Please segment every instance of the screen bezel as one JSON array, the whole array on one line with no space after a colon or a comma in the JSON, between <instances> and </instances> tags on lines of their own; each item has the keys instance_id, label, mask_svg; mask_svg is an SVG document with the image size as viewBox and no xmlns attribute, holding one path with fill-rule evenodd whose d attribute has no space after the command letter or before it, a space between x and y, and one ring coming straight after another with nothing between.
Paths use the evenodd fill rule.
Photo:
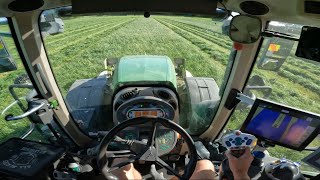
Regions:
<instances>
[{"instance_id":1,"label":"screen bezel","mask_svg":"<svg viewBox=\"0 0 320 180\"><path fill-rule=\"evenodd\" d=\"M246 131L246 128L250 122L256 111L261 104L269 106L269 105L272 106L272 110L278 111L281 112L278 110L283 110L290 111L290 114L298 114L302 116L306 116L314 119L318 119L320 125L320 115L315 114L307 111L305 111L287 106L277 103L272 102L264 99L257 98L254 103L247 117L240 130L243 132L251 134L257 137L259 141L264 141L268 143L271 143L275 145L279 145L285 147L295 150L300 151L304 150L314 139L319 134L320 126L318 125L314 131L299 147L291 146L291 145L272 140L258 135L251 132Z\"/></svg>"}]
</instances>

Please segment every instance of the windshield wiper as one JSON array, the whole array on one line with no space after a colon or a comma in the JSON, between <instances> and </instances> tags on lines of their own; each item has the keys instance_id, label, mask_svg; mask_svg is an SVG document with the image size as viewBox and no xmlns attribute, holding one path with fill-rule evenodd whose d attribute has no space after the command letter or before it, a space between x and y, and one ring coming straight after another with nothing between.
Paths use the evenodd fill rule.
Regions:
<instances>
[{"instance_id":1,"label":"windshield wiper","mask_svg":"<svg viewBox=\"0 0 320 180\"><path fill-rule=\"evenodd\" d=\"M303 150L308 151L315 151L320 147L307 147Z\"/></svg>"},{"instance_id":2,"label":"windshield wiper","mask_svg":"<svg viewBox=\"0 0 320 180\"><path fill-rule=\"evenodd\" d=\"M299 41L299 38L292 35L283 33L270 30L266 30L260 34L264 37L277 37L281 38L295 41Z\"/></svg>"}]
</instances>

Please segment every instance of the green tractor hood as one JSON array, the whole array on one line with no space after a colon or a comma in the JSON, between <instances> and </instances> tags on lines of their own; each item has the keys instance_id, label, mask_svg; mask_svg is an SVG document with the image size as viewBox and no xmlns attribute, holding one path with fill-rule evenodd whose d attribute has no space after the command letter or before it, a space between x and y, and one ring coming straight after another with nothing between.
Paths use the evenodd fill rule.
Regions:
<instances>
[{"instance_id":1,"label":"green tractor hood","mask_svg":"<svg viewBox=\"0 0 320 180\"><path fill-rule=\"evenodd\" d=\"M177 85L176 80L176 75L175 68L170 58L166 56L154 56L144 55L142 56L126 56L121 58L116 65L114 70L112 83L115 91L124 86L134 86L157 85L164 85L176 90Z\"/></svg>"}]
</instances>

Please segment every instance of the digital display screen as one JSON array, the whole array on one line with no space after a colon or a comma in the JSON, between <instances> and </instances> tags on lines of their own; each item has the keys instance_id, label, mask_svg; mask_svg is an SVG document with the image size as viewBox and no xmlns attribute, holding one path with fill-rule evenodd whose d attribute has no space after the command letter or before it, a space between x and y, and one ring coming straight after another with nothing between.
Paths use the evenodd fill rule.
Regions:
<instances>
[{"instance_id":1,"label":"digital display screen","mask_svg":"<svg viewBox=\"0 0 320 180\"><path fill-rule=\"evenodd\" d=\"M319 116L295 109L294 109L267 101L259 99L257 99L252 108L241 130L254 135L261 140L265 140L270 142L276 144L291 148L297 150L301 150L305 148L316 136L319 132L320 120Z\"/></svg>"},{"instance_id":2,"label":"digital display screen","mask_svg":"<svg viewBox=\"0 0 320 180\"><path fill-rule=\"evenodd\" d=\"M319 34L320 32L320 28L304 26L302 29L300 38L299 43L297 47L296 54L294 54L298 57L300 57L308 59L313 60L320 62L320 38Z\"/></svg>"},{"instance_id":3,"label":"digital display screen","mask_svg":"<svg viewBox=\"0 0 320 180\"><path fill-rule=\"evenodd\" d=\"M158 109L139 109L137 110L129 110L127 116L130 119L140 117L164 117L164 114L162 110Z\"/></svg>"}]
</instances>

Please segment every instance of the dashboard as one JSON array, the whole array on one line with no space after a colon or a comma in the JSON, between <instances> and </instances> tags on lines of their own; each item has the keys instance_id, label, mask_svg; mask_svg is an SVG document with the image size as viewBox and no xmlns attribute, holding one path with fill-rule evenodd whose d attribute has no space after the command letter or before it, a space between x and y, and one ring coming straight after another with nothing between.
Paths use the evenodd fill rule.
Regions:
<instances>
[{"instance_id":1,"label":"dashboard","mask_svg":"<svg viewBox=\"0 0 320 180\"><path fill-rule=\"evenodd\" d=\"M168 119L174 121L178 123L179 116L178 99L175 93L171 90L167 88L161 87L129 87L119 91L114 97L113 110L113 115L114 123L118 124L126 120L127 120L139 117L160 117ZM164 127L160 125L157 128L155 136L156 140L156 147L159 155L164 155L180 147L177 143L178 137L177 133ZM119 136L125 139L135 140L146 141L151 133L152 125L152 121L150 123L134 127L128 128L119 133Z\"/></svg>"},{"instance_id":2,"label":"dashboard","mask_svg":"<svg viewBox=\"0 0 320 180\"><path fill-rule=\"evenodd\" d=\"M130 87L123 89L116 93L114 97L113 106L113 120L115 124L121 123L123 121L137 117L161 117L169 119L174 121L178 123L179 116L178 99L175 93L171 90L167 88L159 87Z\"/></svg>"}]
</instances>

